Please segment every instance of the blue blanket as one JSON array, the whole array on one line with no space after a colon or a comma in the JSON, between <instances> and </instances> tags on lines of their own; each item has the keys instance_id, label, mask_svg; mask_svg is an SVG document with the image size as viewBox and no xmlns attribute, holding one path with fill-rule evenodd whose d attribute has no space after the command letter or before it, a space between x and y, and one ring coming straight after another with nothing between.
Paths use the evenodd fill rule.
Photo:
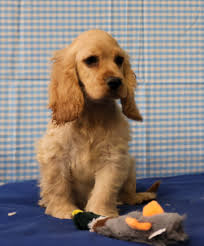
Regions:
<instances>
[{"instance_id":1,"label":"blue blanket","mask_svg":"<svg viewBox=\"0 0 204 246\"><path fill-rule=\"evenodd\" d=\"M50 217L44 214L44 209L38 206L37 202L39 198L39 189L36 181L27 181L20 183L13 183L0 186L0 246L36 246L40 245L59 246L88 246L92 245L103 246L108 246L143 245L143 244L121 241L109 238L87 231L81 231L76 229L72 220L62 220ZM158 200L165 210L169 212L177 212L181 214L187 214L187 218L184 227L190 238L187 245L192 246L204 246L204 174L199 175L189 175L166 178L161 178L162 182L158 194ZM143 191L153 183L156 179L145 179L138 180L137 191ZM120 215L136 209L141 209L142 206L132 206L124 205L119 207ZM17 212L12 217L7 215L13 212Z\"/></svg>"}]
</instances>

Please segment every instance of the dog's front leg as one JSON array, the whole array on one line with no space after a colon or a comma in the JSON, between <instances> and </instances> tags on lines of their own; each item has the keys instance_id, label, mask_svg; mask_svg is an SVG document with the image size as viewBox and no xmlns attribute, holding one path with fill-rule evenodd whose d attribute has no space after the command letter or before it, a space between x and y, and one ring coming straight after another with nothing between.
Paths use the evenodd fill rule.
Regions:
<instances>
[{"instance_id":1,"label":"dog's front leg","mask_svg":"<svg viewBox=\"0 0 204 246\"><path fill-rule=\"evenodd\" d=\"M73 200L72 199L70 188L65 180L62 180L60 185L56 184L55 188L54 188L52 193L49 198L49 201L46 208L45 213L54 217L62 219L71 219L73 210L78 209Z\"/></svg>"},{"instance_id":2,"label":"dog's front leg","mask_svg":"<svg viewBox=\"0 0 204 246\"><path fill-rule=\"evenodd\" d=\"M117 201L117 197L120 189L124 182L127 177L127 172L125 168L120 168L120 166L116 165L106 165L106 166L96 173L95 182L95 183L94 187L92 191L86 207L86 211L90 211L100 215L113 217L118 216L118 212L116 207Z\"/></svg>"},{"instance_id":3,"label":"dog's front leg","mask_svg":"<svg viewBox=\"0 0 204 246\"><path fill-rule=\"evenodd\" d=\"M46 207L45 213L54 217L62 219L71 219L71 215L73 210L77 209L77 207L74 203L73 198L71 187L69 180L62 176L58 170L52 166L50 166L50 172L52 169L52 175L48 175L51 173L46 172L41 179L40 185L41 189L41 200L39 201L39 205Z\"/></svg>"}]
</instances>

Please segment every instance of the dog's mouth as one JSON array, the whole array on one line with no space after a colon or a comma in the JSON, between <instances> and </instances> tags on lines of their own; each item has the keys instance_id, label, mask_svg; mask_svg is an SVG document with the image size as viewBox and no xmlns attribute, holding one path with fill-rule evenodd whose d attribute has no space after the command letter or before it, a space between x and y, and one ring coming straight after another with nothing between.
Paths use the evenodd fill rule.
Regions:
<instances>
[{"instance_id":1,"label":"dog's mouth","mask_svg":"<svg viewBox=\"0 0 204 246\"><path fill-rule=\"evenodd\" d=\"M115 92L109 91L109 94L108 92L107 98L114 99L116 100L121 98L120 94L118 92L114 91Z\"/></svg>"},{"instance_id":2,"label":"dog's mouth","mask_svg":"<svg viewBox=\"0 0 204 246\"><path fill-rule=\"evenodd\" d=\"M110 96L114 99L119 99L126 98L127 96L127 88L123 85L122 85L115 91L109 90Z\"/></svg>"}]
</instances>

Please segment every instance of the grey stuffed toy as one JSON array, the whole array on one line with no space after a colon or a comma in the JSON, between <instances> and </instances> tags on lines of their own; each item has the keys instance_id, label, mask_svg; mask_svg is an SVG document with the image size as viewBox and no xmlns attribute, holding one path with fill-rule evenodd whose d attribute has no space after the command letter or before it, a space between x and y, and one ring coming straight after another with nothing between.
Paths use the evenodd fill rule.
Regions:
<instances>
[{"instance_id":1,"label":"grey stuffed toy","mask_svg":"<svg viewBox=\"0 0 204 246\"><path fill-rule=\"evenodd\" d=\"M114 218L106 217L102 217L91 213L91 216L89 213L81 211L78 218L75 217L75 224L81 229L88 229L92 232L94 232L110 237L128 241L139 242L145 243L150 245L159 246L165 246L167 245L185 241L189 238L183 229L183 222L185 218L185 215L182 216L177 213L170 213L164 212L163 208L155 201L152 201L144 207L142 212L137 211L131 212L125 215ZM87 223L87 227L82 228L84 225L80 228L79 224L84 222L87 218L87 214L88 214L88 217L92 216L92 220ZM85 215L86 219L83 219Z\"/></svg>"}]
</instances>

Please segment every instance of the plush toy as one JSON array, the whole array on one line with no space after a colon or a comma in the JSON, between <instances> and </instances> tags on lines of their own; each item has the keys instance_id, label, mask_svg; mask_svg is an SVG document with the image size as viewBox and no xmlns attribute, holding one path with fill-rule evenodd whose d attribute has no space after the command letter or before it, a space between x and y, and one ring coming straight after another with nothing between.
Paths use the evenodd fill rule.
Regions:
<instances>
[{"instance_id":1,"label":"plush toy","mask_svg":"<svg viewBox=\"0 0 204 246\"><path fill-rule=\"evenodd\" d=\"M163 208L155 201L153 201L145 205L142 212L137 211L131 212L125 215L114 218L108 217L103 217L90 212L84 212L80 210L75 210L73 213L73 220L76 226L80 229L84 230L88 230L110 237L123 240L129 241L146 243L151 245L158 246L163 246L171 244L178 242L185 242L188 238L187 234L183 231L183 221L186 215L182 216L177 213L170 213L164 212Z\"/></svg>"}]
</instances>

